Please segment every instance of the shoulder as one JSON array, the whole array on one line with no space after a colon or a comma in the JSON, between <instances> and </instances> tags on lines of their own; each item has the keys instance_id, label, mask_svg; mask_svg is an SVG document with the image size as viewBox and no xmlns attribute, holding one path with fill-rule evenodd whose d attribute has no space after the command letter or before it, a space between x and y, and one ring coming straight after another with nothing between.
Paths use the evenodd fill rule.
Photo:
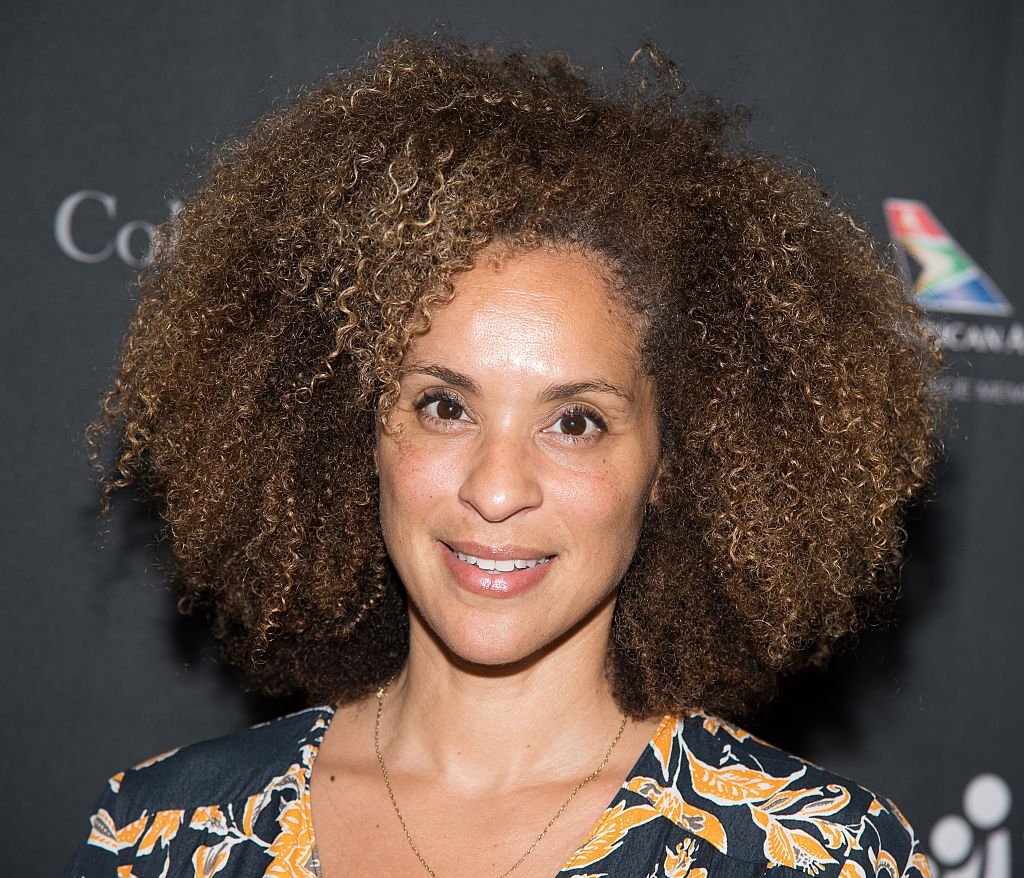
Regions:
<instances>
[{"instance_id":1,"label":"shoulder","mask_svg":"<svg viewBox=\"0 0 1024 878\"><path fill-rule=\"evenodd\" d=\"M144 761L118 776L114 784L119 799L132 801L149 809L181 809L206 804L237 801L266 786L273 778L294 768L307 767L328 724L332 712L330 708L311 708L221 737L176 749Z\"/></svg>"},{"instance_id":2,"label":"shoulder","mask_svg":"<svg viewBox=\"0 0 1024 878\"><path fill-rule=\"evenodd\" d=\"M678 797L680 816L694 834L702 837L727 857L772 868L784 867L823 878L863 878L867 876L929 878L928 864L907 821L893 803L851 781L775 747L732 724L698 710L665 718L640 762L641 776L632 775L627 786L653 803L669 789Z\"/></svg>"},{"instance_id":3,"label":"shoulder","mask_svg":"<svg viewBox=\"0 0 1024 878\"><path fill-rule=\"evenodd\" d=\"M217 843L239 845L249 842L266 846L265 837L273 838L282 831L279 823L289 802L300 808L308 798L308 779L321 740L334 713L332 708L318 706L225 736L169 751L112 776L89 821L88 833L66 875L106 874L107 855L116 855L118 864L134 863L139 855L148 861L159 850L167 856L192 856L197 845Z\"/></svg>"}]
</instances>

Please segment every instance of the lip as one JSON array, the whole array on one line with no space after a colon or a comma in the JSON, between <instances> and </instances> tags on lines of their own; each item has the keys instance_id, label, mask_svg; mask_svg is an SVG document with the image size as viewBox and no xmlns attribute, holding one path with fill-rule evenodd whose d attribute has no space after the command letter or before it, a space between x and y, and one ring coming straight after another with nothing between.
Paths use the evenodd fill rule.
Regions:
<instances>
[{"instance_id":1,"label":"lip","mask_svg":"<svg viewBox=\"0 0 1024 878\"><path fill-rule=\"evenodd\" d=\"M527 559L549 557L546 553L520 546L487 547L471 542L446 543L439 540L439 546L447 568L460 588L470 593L497 598L509 598L522 595L534 589L547 575L550 569L557 561L557 556L551 558L549 562L532 567L505 572L482 570L458 558L454 552L498 560Z\"/></svg>"},{"instance_id":2,"label":"lip","mask_svg":"<svg viewBox=\"0 0 1024 878\"><path fill-rule=\"evenodd\" d=\"M453 550L465 555L471 555L478 558L485 558L497 560L530 559L538 559L551 556L552 552L546 552L536 548L519 545L488 546L471 541L443 542L442 544Z\"/></svg>"}]
</instances>

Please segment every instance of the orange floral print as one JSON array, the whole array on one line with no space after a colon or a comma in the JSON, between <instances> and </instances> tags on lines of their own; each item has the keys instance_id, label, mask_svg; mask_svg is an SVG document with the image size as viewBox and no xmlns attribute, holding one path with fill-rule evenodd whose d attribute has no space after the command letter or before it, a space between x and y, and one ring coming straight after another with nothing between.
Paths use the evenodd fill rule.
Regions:
<instances>
[{"instance_id":1,"label":"orange floral print","mask_svg":"<svg viewBox=\"0 0 1024 878\"><path fill-rule=\"evenodd\" d=\"M607 810L589 837L570 859L562 871L586 867L605 858L619 848L630 830L659 816L654 808L644 805L627 808L622 802Z\"/></svg>"},{"instance_id":2,"label":"orange floral print","mask_svg":"<svg viewBox=\"0 0 1024 878\"><path fill-rule=\"evenodd\" d=\"M626 781L626 788L638 793L648 799L659 812L677 825L708 841L725 854L728 848L726 833L720 821L711 813L686 803L678 790L672 787L663 787L651 778L637 777Z\"/></svg>"},{"instance_id":3,"label":"orange floral print","mask_svg":"<svg viewBox=\"0 0 1024 878\"><path fill-rule=\"evenodd\" d=\"M930 878L928 863L903 815L891 803L812 764L778 750L741 729L699 711L665 717L611 803L559 872L559 878L744 878L754 870L788 870L817 878ZM310 780L321 740L335 712L324 706L294 714L217 741L173 751L111 778L67 876L76 878L226 878L320 878L310 803Z\"/></svg>"},{"instance_id":4,"label":"orange floral print","mask_svg":"<svg viewBox=\"0 0 1024 878\"><path fill-rule=\"evenodd\" d=\"M226 866L231 851L232 843L229 839L210 847L200 846L195 852L192 859L194 869L193 878L212 878Z\"/></svg>"},{"instance_id":5,"label":"orange floral print","mask_svg":"<svg viewBox=\"0 0 1024 878\"><path fill-rule=\"evenodd\" d=\"M693 868L694 856L698 846L693 839L688 839L677 844L674 851L668 848L665 849L665 859L662 867L666 878L707 878L707 870L702 868Z\"/></svg>"},{"instance_id":6,"label":"orange floral print","mask_svg":"<svg viewBox=\"0 0 1024 878\"><path fill-rule=\"evenodd\" d=\"M169 810L157 812L141 840L138 849L138 855L145 855L151 853L158 842L165 848L176 835L184 817L184 810Z\"/></svg>"}]
</instances>

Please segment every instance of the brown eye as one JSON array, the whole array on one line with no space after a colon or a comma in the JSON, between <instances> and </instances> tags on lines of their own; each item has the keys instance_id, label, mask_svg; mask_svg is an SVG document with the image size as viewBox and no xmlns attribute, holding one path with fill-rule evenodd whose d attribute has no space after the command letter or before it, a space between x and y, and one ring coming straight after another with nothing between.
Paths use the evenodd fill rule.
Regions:
<instances>
[{"instance_id":1,"label":"brown eye","mask_svg":"<svg viewBox=\"0 0 1024 878\"><path fill-rule=\"evenodd\" d=\"M587 431L587 418L582 412L568 412L559 419L560 431L566 434L576 436L584 435Z\"/></svg>"},{"instance_id":2,"label":"brown eye","mask_svg":"<svg viewBox=\"0 0 1024 878\"><path fill-rule=\"evenodd\" d=\"M456 397L443 393L436 392L426 394L415 406L418 411L423 412L425 417L432 420L450 422L464 420L469 420L464 406Z\"/></svg>"},{"instance_id":3,"label":"brown eye","mask_svg":"<svg viewBox=\"0 0 1024 878\"><path fill-rule=\"evenodd\" d=\"M446 420L457 420L461 418L464 413L464 408L454 400L443 398L436 401L436 412L438 418Z\"/></svg>"},{"instance_id":4,"label":"brown eye","mask_svg":"<svg viewBox=\"0 0 1024 878\"><path fill-rule=\"evenodd\" d=\"M567 437L566 441L582 443L595 441L607 431L607 425L603 418L593 409L586 407L574 407L562 412L546 431Z\"/></svg>"}]
</instances>

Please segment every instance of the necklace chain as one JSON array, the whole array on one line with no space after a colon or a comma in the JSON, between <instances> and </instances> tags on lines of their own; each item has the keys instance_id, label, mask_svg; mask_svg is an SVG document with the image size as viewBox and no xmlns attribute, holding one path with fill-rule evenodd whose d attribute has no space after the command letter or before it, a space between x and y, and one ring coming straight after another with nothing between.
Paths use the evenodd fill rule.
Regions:
<instances>
[{"instance_id":1,"label":"necklace chain","mask_svg":"<svg viewBox=\"0 0 1024 878\"><path fill-rule=\"evenodd\" d=\"M431 878L437 878L436 874L424 858L415 843L397 803L379 744L380 723L385 694L390 685L390 681L377 690L377 708L374 732L374 746L376 755L391 803L410 847L419 861ZM624 717L615 736L607 750L600 765L577 785L551 818L534 841L515 863L502 873L498 878L505 878L521 865L534 850L584 786L598 777L607 766L613 751L625 730L627 719Z\"/></svg>"}]
</instances>

